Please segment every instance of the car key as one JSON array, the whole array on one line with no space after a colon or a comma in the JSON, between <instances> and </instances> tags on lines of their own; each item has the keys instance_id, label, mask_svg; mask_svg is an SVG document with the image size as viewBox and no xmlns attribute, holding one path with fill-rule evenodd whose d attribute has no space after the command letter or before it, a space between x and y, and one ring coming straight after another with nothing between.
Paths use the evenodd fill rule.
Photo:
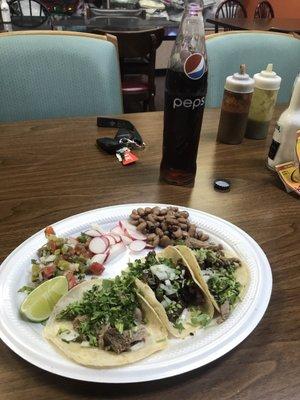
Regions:
<instances>
[{"instance_id":1,"label":"car key","mask_svg":"<svg viewBox=\"0 0 300 400\"><path fill-rule=\"evenodd\" d=\"M120 128L126 129L129 130L134 131L135 129L134 125L130 122L129 121L120 119L103 117L97 117L97 126L100 127Z\"/></svg>"},{"instance_id":2,"label":"car key","mask_svg":"<svg viewBox=\"0 0 300 400\"><path fill-rule=\"evenodd\" d=\"M96 139L97 147L101 149L109 154L114 155L115 153L126 145L122 143L120 143L116 140L108 137L102 137L104 138L100 138Z\"/></svg>"}]
</instances>

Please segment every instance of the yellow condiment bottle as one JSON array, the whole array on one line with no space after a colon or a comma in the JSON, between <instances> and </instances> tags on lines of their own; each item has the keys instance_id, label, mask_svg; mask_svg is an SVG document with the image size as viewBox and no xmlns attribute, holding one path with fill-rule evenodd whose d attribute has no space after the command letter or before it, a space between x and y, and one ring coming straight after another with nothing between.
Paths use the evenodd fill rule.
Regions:
<instances>
[{"instance_id":1,"label":"yellow condiment bottle","mask_svg":"<svg viewBox=\"0 0 300 400\"><path fill-rule=\"evenodd\" d=\"M254 91L249 112L246 130L245 137L252 139L263 139L267 136L274 109L276 103L277 97L281 82L281 78L273 71L273 64L268 64L267 69L254 75Z\"/></svg>"}]
</instances>

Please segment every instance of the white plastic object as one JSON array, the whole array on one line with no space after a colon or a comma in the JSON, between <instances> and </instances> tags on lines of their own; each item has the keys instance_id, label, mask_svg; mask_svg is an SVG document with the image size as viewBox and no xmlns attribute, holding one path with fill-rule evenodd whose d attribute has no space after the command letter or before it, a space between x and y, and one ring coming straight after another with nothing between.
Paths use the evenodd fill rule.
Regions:
<instances>
[{"instance_id":1,"label":"white plastic object","mask_svg":"<svg viewBox=\"0 0 300 400\"><path fill-rule=\"evenodd\" d=\"M240 67L240 72L227 77L226 80L225 85L225 89L231 92L240 93L252 93L254 89L254 79L251 78L246 72L246 67L243 63Z\"/></svg>"},{"instance_id":2,"label":"white plastic object","mask_svg":"<svg viewBox=\"0 0 300 400\"><path fill-rule=\"evenodd\" d=\"M279 90L281 82L281 77L277 75L275 71L273 71L273 64L268 64L267 68L259 73L255 74L253 78L254 78L255 86L256 87L263 90Z\"/></svg>"},{"instance_id":3,"label":"white plastic object","mask_svg":"<svg viewBox=\"0 0 300 400\"><path fill-rule=\"evenodd\" d=\"M19 288L28 283L28 276L31 267L30 261L37 249L45 243L43 230L35 234L19 246L2 262L0 270L0 338L18 355L32 364L47 371L66 377L83 381L110 383L118 383L143 382L166 378L187 372L208 364L232 350L252 332L260 321L267 307L270 298L272 286L272 274L270 266L264 253L257 243L243 231L230 223L212 215L196 210L179 207L188 212L194 224L223 244L233 255L244 260L248 267L249 281L242 298L233 310L229 318L221 324L216 324L200 330L194 335L184 340L175 339L170 337L168 347L162 351L135 363L117 368L89 368L71 361L55 350L42 336L43 325L29 323L20 317L19 304L25 293L18 293ZM119 220L130 214L133 209L158 206L165 208L167 204L127 204L90 210L55 223L53 228L63 236L76 235L89 227L93 221L99 221L107 231ZM111 279L127 267L128 256L125 250L124 257L117 258L105 269L103 277ZM136 259L136 254L131 259Z\"/></svg>"},{"instance_id":4,"label":"white plastic object","mask_svg":"<svg viewBox=\"0 0 300 400\"><path fill-rule=\"evenodd\" d=\"M1 11L1 15L3 24L10 24L11 22L11 17L9 5L8 6L7 0L2 0L1 3L1 7L0 5Z\"/></svg>"},{"instance_id":5,"label":"white plastic object","mask_svg":"<svg viewBox=\"0 0 300 400\"><path fill-rule=\"evenodd\" d=\"M275 166L290 161L296 161L295 145L296 139L296 133L300 128L300 73L296 79L289 107L282 113L277 122L273 136L273 140L270 149L268 157L267 164L270 169L275 170Z\"/></svg>"}]
</instances>

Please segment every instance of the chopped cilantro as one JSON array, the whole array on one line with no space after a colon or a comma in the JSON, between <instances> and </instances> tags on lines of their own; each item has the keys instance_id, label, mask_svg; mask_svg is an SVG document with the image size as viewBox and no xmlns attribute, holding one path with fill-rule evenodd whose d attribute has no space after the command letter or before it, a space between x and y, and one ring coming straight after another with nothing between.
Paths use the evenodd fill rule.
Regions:
<instances>
[{"instance_id":1,"label":"chopped cilantro","mask_svg":"<svg viewBox=\"0 0 300 400\"><path fill-rule=\"evenodd\" d=\"M121 333L125 330L131 329L136 325L135 316L135 311L138 306L138 302L135 289L134 278L125 275L122 277L117 276L114 280L103 280L102 287L95 285L89 290L84 293L82 300L73 302L60 312L56 319L63 320L69 320L73 321L76 317L83 317L75 328L80 335L82 340L87 340L91 346L97 346L97 335L101 326L108 325L114 327Z\"/></svg>"},{"instance_id":2,"label":"chopped cilantro","mask_svg":"<svg viewBox=\"0 0 300 400\"><path fill-rule=\"evenodd\" d=\"M224 269L219 272L214 273L211 278L209 278L207 282L209 289L211 293L214 297L219 305L223 305L227 299L232 306L237 300L240 293L241 287L240 283L236 279L233 273Z\"/></svg>"}]
</instances>

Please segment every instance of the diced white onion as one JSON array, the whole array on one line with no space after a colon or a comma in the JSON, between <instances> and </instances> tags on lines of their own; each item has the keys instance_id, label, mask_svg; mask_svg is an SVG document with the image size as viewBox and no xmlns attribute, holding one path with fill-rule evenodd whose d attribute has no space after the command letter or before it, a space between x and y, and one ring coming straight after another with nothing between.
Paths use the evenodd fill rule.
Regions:
<instances>
[{"instance_id":1,"label":"diced white onion","mask_svg":"<svg viewBox=\"0 0 300 400\"><path fill-rule=\"evenodd\" d=\"M63 341L70 342L75 340L75 339L80 335L73 330L69 330L69 329L58 334L58 335Z\"/></svg>"},{"instance_id":2,"label":"diced white onion","mask_svg":"<svg viewBox=\"0 0 300 400\"><path fill-rule=\"evenodd\" d=\"M174 269L164 264L158 264L150 267L151 272L160 280L162 281L169 280L167 279L172 280L176 279L176 273Z\"/></svg>"},{"instance_id":3,"label":"diced white onion","mask_svg":"<svg viewBox=\"0 0 300 400\"><path fill-rule=\"evenodd\" d=\"M167 295L171 295L177 292L177 289L170 284L171 285L160 284L159 287L164 290Z\"/></svg>"},{"instance_id":4,"label":"diced white onion","mask_svg":"<svg viewBox=\"0 0 300 400\"><path fill-rule=\"evenodd\" d=\"M164 295L164 299L161 303L164 308L167 308L172 302L168 297Z\"/></svg>"},{"instance_id":5,"label":"diced white onion","mask_svg":"<svg viewBox=\"0 0 300 400\"><path fill-rule=\"evenodd\" d=\"M186 308L185 308L182 313L180 317L180 321L184 322L185 321L186 321L189 315L189 310Z\"/></svg>"},{"instance_id":6,"label":"diced white onion","mask_svg":"<svg viewBox=\"0 0 300 400\"><path fill-rule=\"evenodd\" d=\"M209 269L204 269L206 270L202 270L202 274L203 278L205 281L206 282L208 281L213 274L213 271Z\"/></svg>"}]
</instances>

